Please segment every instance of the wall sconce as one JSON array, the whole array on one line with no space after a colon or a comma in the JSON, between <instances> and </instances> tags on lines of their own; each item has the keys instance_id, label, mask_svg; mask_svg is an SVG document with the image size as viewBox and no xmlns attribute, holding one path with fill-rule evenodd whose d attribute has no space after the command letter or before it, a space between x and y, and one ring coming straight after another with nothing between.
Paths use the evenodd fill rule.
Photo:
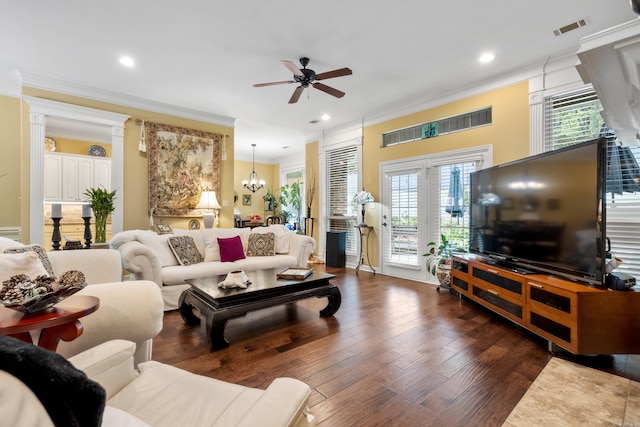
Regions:
<instances>
[{"instance_id":1,"label":"wall sconce","mask_svg":"<svg viewBox=\"0 0 640 427\"><path fill-rule=\"evenodd\" d=\"M214 216L215 216L217 225L219 222L219 210L221 207L217 200L216 196L215 191L205 190L201 192L201 197L196 209L206 209L203 215L203 221L205 228L213 228ZM215 215L211 210L211 209L215 210Z\"/></svg>"}]
</instances>

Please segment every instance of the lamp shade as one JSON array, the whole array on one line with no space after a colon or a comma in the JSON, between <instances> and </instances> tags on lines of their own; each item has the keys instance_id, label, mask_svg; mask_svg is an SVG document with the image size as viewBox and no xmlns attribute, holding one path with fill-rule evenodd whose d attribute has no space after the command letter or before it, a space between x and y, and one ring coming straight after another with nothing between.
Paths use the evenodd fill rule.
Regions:
<instances>
[{"instance_id":1,"label":"lamp shade","mask_svg":"<svg viewBox=\"0 0 640 427\"><path fill-rule=\"evenodd\" d=\"M203 215L203 220L205 228L212 228L214 221L214 214L209 210L213 209L216 210L216 214L215 217L217 217L217 212L221 207L218 202L214 191L204 190L206 191L202 191L201 197L196 209L207 209Z\"/></svg>"},{"instance_id":2,"label":"lamp shade","mask_svg":"<svg viewBox=\"0 0 640 427\"><path fill-rule=\"evenodd\" d=\"M216 196L215 191L210 191L206 190L201 193L201 197L196 209L221 209L221 207L217 200Z\"/></svg>"}]
</instances>

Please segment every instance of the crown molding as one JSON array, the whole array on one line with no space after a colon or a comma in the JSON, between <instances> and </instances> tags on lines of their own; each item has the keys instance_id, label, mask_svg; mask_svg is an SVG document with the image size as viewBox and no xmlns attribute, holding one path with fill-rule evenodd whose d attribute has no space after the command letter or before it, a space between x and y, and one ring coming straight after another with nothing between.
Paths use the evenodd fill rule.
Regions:
<instances>
[{"instance_id":1,"label":"crown molding","mask_svg":"<svg viewBox=\"0 0 640 427\"><path fill-rule=\"evenodd\" d=\"M26 86L46 90L108 103L170 115L184 118L233 128L235 123L235 118L215 114L173 105L105 90L93 87L52 78L32 73L21 71L22 86Z\"/></svg>"}]
</instances>

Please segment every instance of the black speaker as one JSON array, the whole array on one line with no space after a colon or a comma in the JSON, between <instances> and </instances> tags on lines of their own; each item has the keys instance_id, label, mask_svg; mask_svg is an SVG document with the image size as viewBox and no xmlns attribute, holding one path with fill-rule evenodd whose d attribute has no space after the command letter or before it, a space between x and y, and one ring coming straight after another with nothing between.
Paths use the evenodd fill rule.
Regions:
<instances>
[{"instance_id":1,"label":"black speaker","mask_svg":"<svg viewBox=\"0 0 640 427\"><path fill-rule=\"evenodd\" d=\"M630 3L633 10L636 14L640 14L640 0L630 0Z\"/></svg>"},{"instance_id":2,"label":"black speaker","mask_svg":"<svg viewBox=\"0 0 640 427\"><path fill-rule=\"evenodd\" d=\"M327 232L326 245L326 266L333 267L344 268L346 263L346 232L329 231Z\"/></svg>"}]
</instances>

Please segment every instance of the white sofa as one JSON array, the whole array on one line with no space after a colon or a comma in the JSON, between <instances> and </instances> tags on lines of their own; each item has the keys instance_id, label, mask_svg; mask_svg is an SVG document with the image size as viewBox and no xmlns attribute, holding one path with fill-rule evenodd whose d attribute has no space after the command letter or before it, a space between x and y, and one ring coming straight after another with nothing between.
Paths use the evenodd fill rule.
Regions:
<instances>
[{"instance_id":1,"label":"white sofa","mask_svg":"<svg viewBox=\"0 0 640 427\"><path fill-rule=\"evenodd\" d=\"M122 340L114 340L90 349L69 359L72 365L86 374L88 378L100 384L106 390L106 405L102 419L102 426L143 426L222 427L227 426L298 427L315 425L315 419L308 411L307 406L311 388L302 382L289 378L277 378L264 390L246 387L190 373L181 369L153 361L142 363L135 368L133 357L136 344ZM0 424L24 427L54 426L43 404L35 395L40 389L33 392L18 378L0 369Z\"/></svg>"},{"instance_id":2,"label":"white sofa","mask_svg":"<svg viewBox=\"0 0 640 427\"><path fill-rule=\"evenodd\" d=\"M122 269L119 251L111 249L92 249L84 250L50 251L46 253L56 278L66 271L77 270L84 274L88 285L76 294L99 297L100 305L97 311L81 319L83 330L82 335L70 342L60 341L56 351L67 358L104 342L115 339L124 339L134 342L137 348L135 356L136 364L152 359L152 339L161 331L164 311L161 294L157 285L150 281L122 281ZM4 253L7 249L26 246L21 243L0 236L0 253ZM38 335L37 330L33 335L35 340Z\"/></svg>"},{"instance_id":3,"label":"white sofa","mask_svg":"<svg viewBox=\"0 0 640 427\"><path fill-rule=\"evenodd\" d=\"M190 287L185 280L196 278L205 278L225 274L237 270L251 271L263 269L283 270L295 266L306 266L309 258L316 249L316 241L311 237L297 234L289 230L283 225L271 225L267 227L245 228L217 228L198 230L174 230L172 234L161 235L149 230L129 230L115 234L110 242L111 247L120 251L123 268L131 274L131 278L139 280L152 280L160 286L166 310L178 309L178 301L181 293ZM221 262L220 251L217 239L239 236L246 255L250 234L275 233L275 256L251 256L231 262ZM191 236L204 261L196 264L188 265L181 265L168 244L168 239L174 236Z\"/></svg>"}]
</instances>

